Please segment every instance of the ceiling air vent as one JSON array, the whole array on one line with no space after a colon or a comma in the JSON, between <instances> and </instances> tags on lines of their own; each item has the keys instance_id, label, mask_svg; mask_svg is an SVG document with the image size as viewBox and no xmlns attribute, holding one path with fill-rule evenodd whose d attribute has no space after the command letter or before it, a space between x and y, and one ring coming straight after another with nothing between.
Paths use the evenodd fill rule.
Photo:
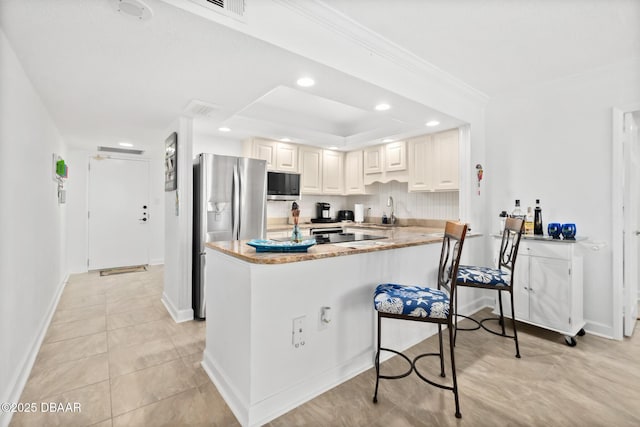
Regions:
<instances>
[{"instance_id":1,"label":"ceiling air vent","mask_svg":"<svg viewBox=\"0 0 640 427\"><path fill-rule=\"evenodd\" d=\"M192 2L202 6L206 8L226 15L232 17L236 19L240 19L244 21L245 7L245 0L189 0Z\"/></svg>"},{"instance_id":2,"label":"ceiling air vent","mask_svg":"<svg viewBox=\"0 0 640 427\"><path fill-rule=\"evenodd\" d=\"M119 153L126 154L141 155L145 152L143 150L133 149L122 148L112 147L98 146L98 151Z\"/></svg>"},{"instance_id":3,"label":"ceiling air vent","mask_svg":"<svg viewBox=\"0 0 640 427\"><path fill-rule=\"evenodd\" d=\"M199 100L195 100L190 101L188 105L184 108L184 112L187 116L196 117L205 117L212 118L215 113L219 111L219 107Z\"/></svg>"}]
</instances>

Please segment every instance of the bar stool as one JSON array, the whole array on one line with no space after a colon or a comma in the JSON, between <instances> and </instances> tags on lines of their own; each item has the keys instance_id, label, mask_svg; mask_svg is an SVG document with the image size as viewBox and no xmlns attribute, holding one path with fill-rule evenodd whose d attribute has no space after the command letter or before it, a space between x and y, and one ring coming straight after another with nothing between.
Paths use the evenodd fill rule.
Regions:
<instances>
[{"instance_id":1,"label":"bar stool","mask_svg":"<svg viewBox=\"0 0 640 427\"><path fill-rule=\"evenodd\" d=\"M437 288L433 288L417 286L405 286L397 284L382 284L376 287L374 298L374 306L377 312L377 350L375 358L376 382L373 402L377 403L379 379L398 379L406 377L414 371L419 378L432 385L453 392L455 401L455 417L461 418L458 393L454 353L454 324L453 320L454 312L451 302L455 294L456 278L462 249L467 229L467 225L451 222L446 223L439 264ZM382 318L387 318L434 323L438 325L439 353L427 353L416 356L413 361L399 351L381 347L381 334ZM452 386L434 382L428 379L417 369L416 362L420 359L427 356L439 356L441 372L441 377L445 377L442 331L442 325L446 325L449 330L450 353L452 376ZM409 363L410 367L405 373L398 375L380 375L380 355L381 351L387 351L399 355Z\"/></svg>"},{"instance_id":2,"label":"bar stool","mask_svg":"<svg viewBox=\"0 0 640 427\"><path fill-rule=\"evenodd\" d=\"M463 328L457 327L454 337L454 344L457 337L457 330L466 331L477 330L481 327L491 333L507 338L513 338L516 346L516 357L520 358L519 346L514 313L514 300L513 289L515 265L519 246L524 227L524 220L517 218L507 218L498 257L498 268L460 265L457 273L456 286L489 289L498 291L498 297L500 313L499 317L489 317L478 321L470 317L457 314L457 316L469 319L477 324L472 328ZM502 301L502 291L510 293L511 309L511 316L513 328L513 335L506 335ZM500 333L490 329L483 323L487 321L495 321L496 319L502 328ZM456 294L455 307L457 313L457 296Z\"/></svg>"}]
</instances>

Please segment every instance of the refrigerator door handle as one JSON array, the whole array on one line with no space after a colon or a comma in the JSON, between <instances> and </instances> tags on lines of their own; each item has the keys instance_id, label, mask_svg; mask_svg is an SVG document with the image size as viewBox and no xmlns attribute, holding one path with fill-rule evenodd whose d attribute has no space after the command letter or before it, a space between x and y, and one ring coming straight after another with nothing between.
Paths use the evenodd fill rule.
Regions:
<instances>
[{"instance_id":1,"label":"refrigerator door handle","mask_svg":"<svg viewBox=\"0 0 640 427\"><path fill-rule=\"evenodd\" d=\"M240 184L239 167L236 162L233 169L232 199L232 236L234 240L239 239L240 231Z\"/></svg>"}]
</instances>

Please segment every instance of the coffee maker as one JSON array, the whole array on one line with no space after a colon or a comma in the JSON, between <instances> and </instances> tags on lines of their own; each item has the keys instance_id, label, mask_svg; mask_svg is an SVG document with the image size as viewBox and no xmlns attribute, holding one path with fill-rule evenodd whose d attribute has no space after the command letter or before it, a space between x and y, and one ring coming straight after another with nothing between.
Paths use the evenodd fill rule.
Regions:
<instances>
[{"instance_id":1,"label":"coffee maker","mask_svg":"<svg viewBox=\"0 0 640 427\"><path fill-rule=\"evenodd\" d=\"M316 205L316 218L311 220L313 222L332 222L330 215L330 204L323 202L317 202Z\"/></svg>"}]
</instances>

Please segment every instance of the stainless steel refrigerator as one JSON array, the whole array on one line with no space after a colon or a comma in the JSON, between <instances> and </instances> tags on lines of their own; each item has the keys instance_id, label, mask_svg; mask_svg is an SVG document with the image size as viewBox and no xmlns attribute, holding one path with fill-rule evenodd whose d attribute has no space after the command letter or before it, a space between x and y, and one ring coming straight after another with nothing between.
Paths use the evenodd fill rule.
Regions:
<instances>
[{"instance_id":1,"label":"stainless steel refrigerator","mask_svg":"<svg viewBox=\"0 0 640 427\"><path fill-rule=\"evenodd\" d=\"M192 299L195 318L204 319L206 314L205 299L206 290L205 283L211 284L224 279L215 277L205 278L205 246L206 242L265 238L266 229L266 199L267 179L266 162L261 160L202 153L197 156L193 168L193 186L194 190L193 201L193 240ZM225 282L219 285L226 286Z\"/></svg>"}]
</instances>

